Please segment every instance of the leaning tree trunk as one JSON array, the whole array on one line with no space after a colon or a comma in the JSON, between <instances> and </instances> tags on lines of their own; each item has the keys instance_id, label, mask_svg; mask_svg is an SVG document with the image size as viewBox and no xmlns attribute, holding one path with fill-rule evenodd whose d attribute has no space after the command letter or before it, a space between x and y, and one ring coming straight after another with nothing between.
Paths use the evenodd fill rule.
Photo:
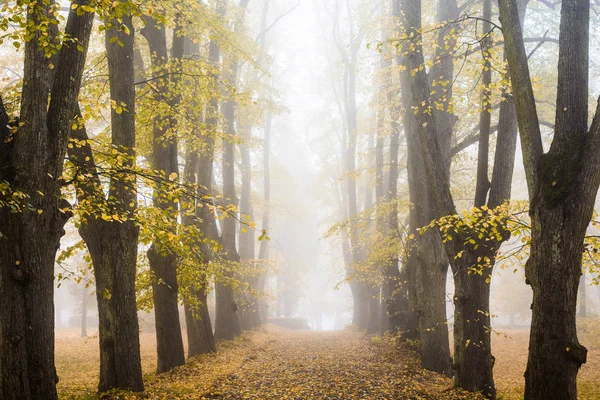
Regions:
<instances>
[{"instance_id":1,"label":"leaning tree trunk","mask_svg":"<svg viewBox=\"0 0 600 400\"><path fill-rule=\"evenodd\" d=\"M45 55L46 48L39 45L44 41L54 41L54 24L50 23L47 31L43 32L37 26L45 26L54 7L49 2L35 1L27 4L27 22L32 36L24 45L24 75L21 97L20 123L10 122L17 132L14 136L4 106L0 100L0 181L8 183L11 191L23 193L28 196L25 207L17 201L9 205L0 206L0 299L0 398L7 400L53 400L57 398L56 386L57 378L54 363L54 263L60 240L64 233L63 227L70 215L69 204L61 198L60 188L63 165L81 83L94 14L90 12L79 15L74 11L70 11L65 31L67 38L78 37L78 46L73 46L69 38L63 45L58 55L50 60ZM53 76L49 65L50 61L58 63ZM78 3L89 7L89 0Z\"/></svg>"},{"instance_id":2,"label":"leaning tree trunk","mask_svg":"<svg viewBox=\"0 0 600 400\"><path fill-rule=\"evenodd\" d=\"M178 257L169 244L161 240L161 235L157 235L147 253L150 268L153 274L152 282L157 343L157 373L165 372L185 363L183 342L179 319L177 269ZM161 174L160 180L165 180L166 184L159 182L154 189L153 200L154 206L165 214L168 226L159 228L167 231L163 236L168 236L175 233L177 228L177 204L171 196L171 185L178 182L172 178L178 174L177 139L171 130L177 125L174 117L157 115L153 122L153 142L152 165L154 170ZM181 75L175 71L168 80L164 77L168 60L165 26L148 17L142 32L149 44L154 74L157 78L157 101L168 103L170 107L177 109L180 97L171 92L180 89ZM172 60L176 69L180 68L183 51L184 37L175 32L172 51Z\"/></svg>"}]
</instances>

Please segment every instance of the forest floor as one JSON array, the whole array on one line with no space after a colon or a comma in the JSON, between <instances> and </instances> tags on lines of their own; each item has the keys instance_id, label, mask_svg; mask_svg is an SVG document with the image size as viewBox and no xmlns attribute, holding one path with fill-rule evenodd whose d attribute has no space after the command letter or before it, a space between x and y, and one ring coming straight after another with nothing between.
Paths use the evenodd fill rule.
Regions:
<instances>
[{"instance_id":1,"label":"forest floor","mask_svg":"<svg viewBox=\"0 0 600 400\"><path fill-rule=\"evenodd\" d=\"M477 396L451 389L451 379L419 369L416 353L405 344L397 342L390 338L374 338L353 330L328 332L292 331L271 325L245 334L233 341L222 343L217 354L197 357L173 372L156 376L153 372L156 366L154 333L141 333L142 362L145 378L146 392L144 396L124 393L115 393L103 398L112 399L340 399L477 399ZM58 385L60 399L97 399L96 390L98 375L98 338L79 338L75 330L63 331L58 330L56 362L60 381ZM522 398L523 372L526 361L527 330L504 331L494 338L494 352L496 359L495 375L499 393L504 400ZM590 347L588 362L580 375L580 390L584 400L600 398L600 346Z\"/></svg>"}]
</instances>

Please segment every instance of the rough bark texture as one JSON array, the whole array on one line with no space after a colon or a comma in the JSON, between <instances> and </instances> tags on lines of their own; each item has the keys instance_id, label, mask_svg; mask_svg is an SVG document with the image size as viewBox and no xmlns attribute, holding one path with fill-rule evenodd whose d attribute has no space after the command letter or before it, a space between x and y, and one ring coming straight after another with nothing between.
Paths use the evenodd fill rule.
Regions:
<instances>
[{"instance_id":1,"label":"rough bark texture","mask_svg":"<svg viewBox=\"0 0 600 400\"><path fill-rule=\"evenodd\" d=\"M169 249L169 243L162 243L157 235L147 253L151 271L154 276L152 283L156 326L157 348L157 373L165 372L184 364L185 360L178 307L177 255ZM177 147L177 139L173 130L176 125L175 117L157 115L154 120L152 164L154 170L159 172L165 180L170 180L178 174ZM147 40L150 48L152 66L157 82L157 101L167 101L175 110L178 105L178 98L169 92L167 78L159 78L167 72L168 58L165 27L151 18L146 18L144 27L141 32ZM166 229L176 231L178 205L168 195L168 186L158 183L153 196L154 206L166 213L171 226ZM183 37L174 33L172 61L173 68L177 68L183 54ZM182 75L175 73L168 75L175 91Z\"/></svg>"},{"instance_id":2,"label":"rough bark texture","mask_svg":"<svg viewBox=\"0 0 600 400\"><path fill-rule=\"evenodd\" d=\"M7 181L13 191L20 191L30 196L26 202L33 208L15 212L8 207L0 207L1 232L0 237L0 309L0 398L8 400L52 400L57 398L56 387L57 378L54 363L54 309L53 300L54 278L54 263L64 225L70 215L68 203L60 197L60 178L78 97L93 20L93 12L78 16L76 12L70 12L66 27L67 36L79 38L83 52L70 42L65 42L57 57L47 60L43 49L38 47L39 31L32 32L32 38L25 43L23 88L21 95L20 126L12 124L19 131L8 144L6 140L11 134L4 123L0 129L0 181ZM28 27L43 25L53 5L49 2L35 1L27 5ZM51 42L56 28L50 23L49 32ZM50 61L57 63L53 76L49 65ZM0 120L8 121L3 105ZM90 5L82 0L79 4Z\"/></svg>"},{"instance_id":3,"label":"rough bark texture","mask_svg":"<svg viewBox=\"0 0 600 400\"><path fill-rule=\"evenodd\" d=\"M578 341L576 327L577 290L580 278L584 235L591 218L600 179L600 102L589 132L587 127L589 75L589 20L590 4L588 0L568 0L562 2L559 47L558 81L555 134L549 152L543 153L541 135L518 12L516 0L503 0L498 3L510 69L529 191L532 225L531 254L526 266L526 277L533 290L532 319L528 362L525 376L526 382L525 399L577 399L576 377L580 367L586 360L587 350Z\"/></svg>"}]
</instances>

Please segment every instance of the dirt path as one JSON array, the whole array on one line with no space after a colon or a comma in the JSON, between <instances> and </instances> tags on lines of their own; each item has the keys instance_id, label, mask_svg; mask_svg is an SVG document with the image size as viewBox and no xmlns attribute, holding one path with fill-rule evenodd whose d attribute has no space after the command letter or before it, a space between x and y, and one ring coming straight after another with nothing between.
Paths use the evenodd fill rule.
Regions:
<instances>
[{"instance_id":1,"label":"dirt path","mask_svg":"<svg viewBox=\"0 0 600 400\"><path fill-rule=\"evenodd\" d=\"M215 382L203 397L209 399L415 399L471 398L475 396L461 396L448 389L451 384L450 380L421 370L415 366L412 351L401 355L391 342L368 338L364 334L356 332L302 332L288 331L271 328L267 342L262 346L253 350L238 370Z\"/></svg>"},{"instance_id":2,"label":"dirt path","mask_svg":"<svg viewBox=\"0 0 600 400\"><path fill-rule=\"evenodd\" d=\"M116 393L104 398L117 399L263 399L281 400L336 399L340 400L363 399L476 399L474 394L463 394L451 389L450 379L419 369L416 355L403 344L399 345L389 338L371 338L360 332L351 331L327 332L293 331L269 326L256 331L244 334L241 338L220 345L217 354L201 356L190 360L182 367L173 372L157 376L152 373L155 363L152 335L142 334L142 349L146 391L144 395L128 393ZM98 399L94 389L97 382L97 340L78 343L75 337L61 343L57 352L58 370L60 378L59 391L62 399Z\"/></svg>"}]
</instances>

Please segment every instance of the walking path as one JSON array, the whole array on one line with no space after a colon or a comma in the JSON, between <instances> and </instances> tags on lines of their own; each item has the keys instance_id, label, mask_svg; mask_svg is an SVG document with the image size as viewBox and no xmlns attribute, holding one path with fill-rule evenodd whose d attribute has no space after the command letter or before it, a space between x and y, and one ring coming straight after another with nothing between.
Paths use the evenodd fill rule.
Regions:
<instances>
[{"instance_id":1,"label":"walking path","mask_svg":"<svg viewBox=\"0 0 600 400\"><path fill-rule=\"evenodd\" d=\"M272 326L267 326L245 334L240 338L220 345L217 353L194 358L173 372L159 375L153 374L156 364L153 335L146 333L142 335L142 356L146 391L144 395L129 393L113 393L103 398L118 399L215 399L306 400L313 399L342 400L365 399L373 400L394 399L478 399L477 395L460 393L451 388L452 382L448 378L423 370L419 367L416 354L405 345L397 343L391 338L371 337L362 332L349 330L329 332L294 331ZM98 399L94 389L97 382L97 342L93 340L77 343L75 339L60 341L58 361L60 399ZM76 370L70 367L77 364Z\"/></svg>"}]
</instances>

